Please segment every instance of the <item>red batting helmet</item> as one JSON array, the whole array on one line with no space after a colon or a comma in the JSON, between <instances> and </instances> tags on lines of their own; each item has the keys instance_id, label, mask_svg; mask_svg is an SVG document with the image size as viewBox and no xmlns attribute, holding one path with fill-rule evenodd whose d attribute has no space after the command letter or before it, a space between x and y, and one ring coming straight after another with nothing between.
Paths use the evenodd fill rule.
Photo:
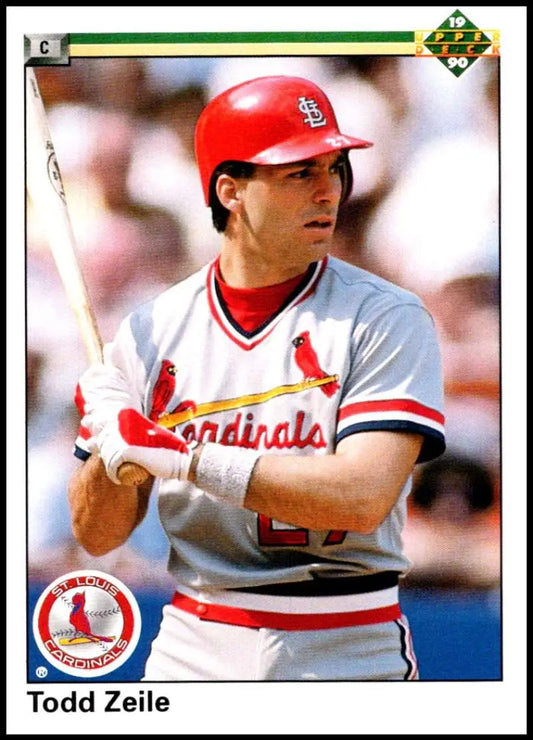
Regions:
<instances>
[{"instance_id":1,"label":"red batting helmet","mask_svg":"<svg viewBox=\"0 0 533 740\"><path fill-rule=\"evenodd\" d=\"M262 165L285 164L302 160L332 151L370 147L370 142L340 133L332 106L324 92L315 84L306 79L290 76L268 76L251 80L232 87L211 100L201 113L196 126L195 137L195 149L205 200L209 204L210 181L216 168L225 161L239 161Z\"/></svg>"}]
</instances>

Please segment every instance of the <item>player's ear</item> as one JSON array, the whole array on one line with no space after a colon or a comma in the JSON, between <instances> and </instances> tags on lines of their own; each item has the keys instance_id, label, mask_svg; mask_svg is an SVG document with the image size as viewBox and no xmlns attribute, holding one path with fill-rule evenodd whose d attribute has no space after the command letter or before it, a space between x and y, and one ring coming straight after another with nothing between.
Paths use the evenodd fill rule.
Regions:
<instances>
[{"instance_id":1,"label":"player's ear","mask_svg":"<svg viewBox=\"0 0 533 740\"><path fill-rule=\"evenodd\" d=\"M222 206L231 212L236 212L239 208L241 203L242 185L242 180L232 177L227 174L221 174L218 178L216 184L216 190L217 196Z\"/></svg>"}]
</instances>

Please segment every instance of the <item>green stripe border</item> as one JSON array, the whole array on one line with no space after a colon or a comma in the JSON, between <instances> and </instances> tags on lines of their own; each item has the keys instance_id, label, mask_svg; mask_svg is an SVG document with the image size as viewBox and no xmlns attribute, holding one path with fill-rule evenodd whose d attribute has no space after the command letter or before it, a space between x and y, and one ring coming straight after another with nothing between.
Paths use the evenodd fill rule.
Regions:
<instances>
[{"instance_id":1,"label":"green stripe border","mask_svg":"<svg viewBox=\"0 0 533 740\"><path fill-rule=\"evenodd\" d=\"M325 43L338 42L342 43L365 42L414 42L414 31L408 32L248 32L170 33L69 33L70 44L150 44L193 44L203 43L207 44L220 43L269 43L284 42L291 43L306 42Z\"/></svg>"}]
</instances>

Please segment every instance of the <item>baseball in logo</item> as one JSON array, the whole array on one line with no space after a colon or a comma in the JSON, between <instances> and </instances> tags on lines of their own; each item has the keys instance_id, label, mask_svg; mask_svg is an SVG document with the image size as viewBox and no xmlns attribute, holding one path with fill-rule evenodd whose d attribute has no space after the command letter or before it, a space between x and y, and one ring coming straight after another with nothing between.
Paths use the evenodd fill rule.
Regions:
<instances>
[{"instance_id":1,"label":"baseball in logo","mask_svg":"<svg viewBox=\"0 0 533 740\"><path fill-rule=\"evenodd\" d=\"M101 676L111 672L123 664L130 656L137 645L141 629L141 619L139 607L131 591L116 578L98 571L75 571L58 578L43 591L36 605L33 617L33 633L40 651L50 664L69 675L88 678Z\"/></svg>"}]
</instances>

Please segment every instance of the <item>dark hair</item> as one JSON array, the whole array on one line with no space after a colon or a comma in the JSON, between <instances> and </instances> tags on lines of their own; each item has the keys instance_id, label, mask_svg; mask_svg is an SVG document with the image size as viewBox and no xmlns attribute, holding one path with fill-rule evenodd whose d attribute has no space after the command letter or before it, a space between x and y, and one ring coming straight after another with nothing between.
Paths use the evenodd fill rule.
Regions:
<instances>
[{"instance_id":1,"label":"dark hair","mask_svg":"<svg viewBox=\"0 0 533 740\"><path fill-rule=\"evenodd\" d=\"M225 161L218 166L213 172L210 183L209 198L209 205L211 209L213 225L218 232L224 232L226 227L230 212L221 204L216 192L216 184L219 177L224 174L234 178L251 178L254 174L256 165L251 163L238 161Z\"/></svg>"},{"instance_id":2,"label":"dark hair","mask_svg":"<svg viewBox=\"0 0 533 740\"><path fill-rule=\"evenodd\" d=\"M229 160L220 164L214 171L211 177L209 195L209 205L211 208L213 225L218 232L224 232L226 227L229 216L229 212L220 202L216 192L216 184L219 176L225 174L235 178L251 178L255 171L256 165L252 163ZM351 191L353 180L352 171L347 150L341 150L343 157L343 165L340 170L340 174L342 186L341 203L347 199Z\"/></svg>"}]
</instances>

